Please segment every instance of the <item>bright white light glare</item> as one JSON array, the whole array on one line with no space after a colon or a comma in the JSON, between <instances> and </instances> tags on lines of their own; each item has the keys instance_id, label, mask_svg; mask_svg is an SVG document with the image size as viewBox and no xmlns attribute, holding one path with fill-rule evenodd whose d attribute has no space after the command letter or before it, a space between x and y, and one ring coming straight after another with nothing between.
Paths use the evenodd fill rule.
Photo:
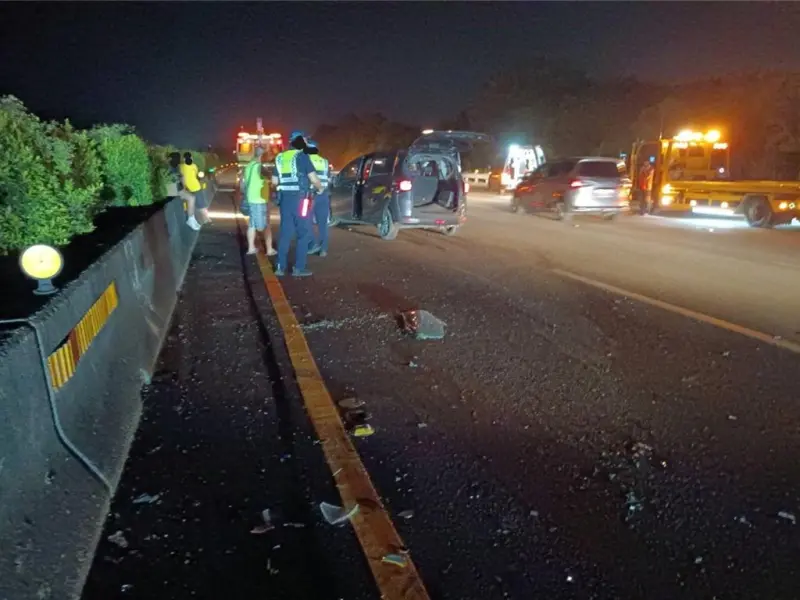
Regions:
<instances>
[{"instance_id":1,"label":"bright white light glare","mask_svg":"<svg viewBox=\"0 0 800 600\"><path fill-rule=\"evenodd\" d=\"M422 131L423 136L424 135L429 135L433 133L435 131L432 129L426 129Z\"/></svg>"},{"instance_id":2,"label":"bright white light glare","mask_svg":"<svg viewBox=\"0 0 800 600\"><path fill-rule=\"evenodd\" d=\"M209 217L213 219L226 220L233 220L240 219L245 220L248 218L242 214L237 212L213 211L208 211Z\"/></svg>"},{"instance_id":3,"label":"bright white light glare","mask_svg":"<svg viewBox=\"0 0 800 600\"><path fill-rule=\"evenodd\" d=\"M520 146L517 144L511 144L509 147L509 152L513 153L518 151L520 150Z\"/></svg>"},{"instance_id":4,"label":"bright white light glare","mask_svg":"<svg viewBox=\"0 0 800 600\"><path fill-rule=\"evenodd\" d=\"M729 216L731 217L736 216L733 209L725 208L710 207L700 206L692 207L692 213L697 214L715 216Z\"/></svg>"}]
</instances>

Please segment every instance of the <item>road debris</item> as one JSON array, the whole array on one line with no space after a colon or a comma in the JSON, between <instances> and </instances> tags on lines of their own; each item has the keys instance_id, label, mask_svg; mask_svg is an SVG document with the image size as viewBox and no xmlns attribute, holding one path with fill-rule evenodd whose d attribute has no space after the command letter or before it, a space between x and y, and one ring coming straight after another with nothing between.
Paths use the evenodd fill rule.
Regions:
<instances>
[{"instance_id":1,"label":"road debris","mask_svg":"<svg viewBox=\"0 0 800 600\"><path fill-rule=\"evenodd\" d=\"M133 504L152 504L156 502L161 498L161 494L157 494L154 496L144 493L138 497L133 500Z\"/></svg>"},{"instance_id":2,"label":"road debris","mask_svg":"<svg viewBox=\"0 0 800 600\"><path fill-rule=\"evenodd\" d=\"M355 437L367 437L373 435L375 432L374 428L368 424L362 424L364 425L359 425L352 429L351 433Z\"/></svg>"},{"instance_id":3,"label":"road debris","mask_svg":"<svg viewBox=\"0 0 800 600\"><path fill-rule=\"evenodd\" d=\"M280 572L279 571L278 569L272 567L272 565L271 558L268 558L267 563L267 571L269 575L276 575Z\"/></svg>"},{"instance_id":4,"label":"road debris","mask_svg":"<svg viewBox=\"0 0 800 600\"><path fill-rule=\"evenodd\" d=\"M341 409L346 411L359 409L365 405L365 403L354 396L350 396L341 400L337 403Z\"/></svg>"},{"instance_id":5,"label":"road debris","mask_svg":"<svg viewBox=\"0 0 800 600\"><path fill-rule=\"evenodd\" d=\"M258 535L266 533L269 531L274 529L274 523L273 525L270 509L264 509L261 514L263 524L257 526L252 529L250 533Z\"/></svg>"},{"instance_id":6,"label":"road debris","mask_svg":"<svg viewBox=\"0 0 800 600\"><path fill-rule=\"evenodd\" d=\"M399 554L390 553L382 557L381 562L394 565L402 568L406 568L408 564L408 560L406 556Z\"/></svg>"},{"instance_id":7,"label":"road debris","mask_svg":"<svg viewBox=\"0 0 800 600\"><path fill-rule=\"evenodd\" d=\"M402 512L398 513L398 517L408 520L414 517L415 512L411 509L401 511Z\"/></svg>"},{"instance_id":8,"label":"road debris","mask_svg":"<svg viewBox=\"0 0 800 600\"><path fill-rule=\"evenodd\" d=\"M795 514L785 511L780 511L777 516L781 518L789 521L794 525L796 524L797 520Z\"/></svg>"},{"instance_id":9,"label":"road debris","mask_svg":"<svg viewBox=\"0 0 800 600\"><path fill-rule=\"evenodd\" d=\"M429 312L424 310L413 310L400 313L399 318L400 326L403 332L413 336L419 340L435 340L442 339L445 334L446 324L434 316Z\"/></svg>"},{"instance_id":10,"label":"road debris","mask_svg":"<svg viewBox=\"0 0 800 600\"><path fill-rule=\"evenodd\" d=\"M128 548L129 544L121 530L119 530L107 538L109 542L114 544L121 548Z\"/></svg>"},{"instance_id":11,"label":"road debris","mask_svg":"<svg viewBox=\"0 0 800 600\"><path fill-rule=\"evenodd\" d=\"M320 502L320 511L327 522L332 525L339 525L348 521L358 512L360 507L357 503L348 511L342 507L324 502Z\"/></svg>"}]
</instances>

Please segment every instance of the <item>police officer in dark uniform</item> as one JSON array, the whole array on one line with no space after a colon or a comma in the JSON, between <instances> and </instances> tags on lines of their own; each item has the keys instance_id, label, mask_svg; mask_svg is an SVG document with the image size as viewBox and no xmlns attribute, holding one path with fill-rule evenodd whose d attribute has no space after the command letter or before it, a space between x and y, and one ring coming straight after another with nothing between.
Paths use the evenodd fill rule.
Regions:
<instances>
[{"instance_id":1,"label":"police officer in dark uniform","mask_svg":"<svg viewBox=\"0 0 800 600\"><path fill-rule=\"evenodd\" d=\"M307 138L305 153L308 154L319 178L325 189L324 193L318 194L314 202L314 216L317 227L317 231L314 237L314 244L309 251L309 254L317 254L321 257L327 256L329 235L330 198L328 189L330 174L330 166L328 160L321 156L316 142Z\"/></svg>"},{"instance_id":2,"label":"police officer in dark uniform","mask_svg":"<svg viewBox=\"0 0 800 600\"><path fill-rule=\"evenodd\" d=\"M296 235L295 263L292 275L298 277L310 276L311 272L306 269L307 256L313 237L312 227L313 203L314 192L321 194L326 190L320 180L308 155L304 153L306 147L305 136L301 131L294 131L290 138L290 149L278 154L275 159L275 178L277 179L278 201L281 219L279 231L278 253L275 274L280 277L286 274L288 266L288 254L292 240Z\"/></svg>"}]
</instances>

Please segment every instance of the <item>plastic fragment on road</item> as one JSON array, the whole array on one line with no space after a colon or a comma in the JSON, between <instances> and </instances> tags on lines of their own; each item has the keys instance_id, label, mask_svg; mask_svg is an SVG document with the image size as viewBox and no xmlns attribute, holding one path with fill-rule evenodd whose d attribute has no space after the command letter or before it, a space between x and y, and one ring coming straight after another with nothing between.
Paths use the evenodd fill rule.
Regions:
<instances>
[{"instance_id":1,"label":"plastic fragment on road","mask_svg":"<svg viewBox=\"0 0 800 600\"><path fill-rule=\"evenodd\" d=\"M119 530L107 538L109 542L114 544L123 549L128 547L128 542L124 536L123 531Z\"/></svg>"},{"instance_id":2,"label":"plastic fragment on road","mask_svg":"<svg viewBox=\"0 0 800 600\"><path fill-rule=\"evenodd\" d=\"M373 435L375 432L374 428L368 424L362 424L364 425L359 425L352 429L352 435L355 437L367 437Z\"/></svg>"},{"instance_id":3,"label":"plastic fragment on road","mask_svg":"<svg viewBox=\"0 0 800 600\"><path fill-rule=\"evenodd\" d=\"M362 407L366 404L355 396L351 396L341 400L337 403L340 408L344 410L355 410Z\"/></svg>"},{"instance_id":4,"label":"plastic fragment on road","mask_svg":"<svg viewBox=\"0 0 800 600\"><path fill-rule=\"evenodd\" d=\"M796 516L793 513L785 511L782 511L778 512L778 517L790 521L794 526L797 522Z\"/></svg>"},{"instance_id":5,"label":"plastic fragment on road","mask_svg":"<svg viewBox=\"0 0 800 600\"><path fill-rule=\"evenodd\" d=\"M401 511L402 512L398 513L398 517L402 518L407 520L413 518L414 514L415 514L413 510L409 509Z\"/></svg>"},{"instance_id":6,"label":"plastic fragment on road","mask_svg":"<svg viewBox=\"0 0 800 600\"><path fill-rule=\"evenodd\" d=\"M381 562L394 565L402 568L406 568L408 564L408 560L404 555L391 553L382 557Z\"/></svg>"},{"instance_id":7,"label":"plastic fragment on road","mask_svg":"<svg viewBox=\"0 0 800 600\"><path fill-rule=\"evenodd\" d=\"M271 557L267 561L267 570L268 574L272 575L276 575L280 572L279 571L278 569L272 567Z\"/></svg>"},{"instance_id":8,"label":"plastic fragment on road","mask_svg":"<svg viewBox=\"0 0 800 600\"><path fill-rule=\"evenodd\" d=\"M144 493L138 497L133 500L133 504L152 504L156 502L161 498L161 494L157 494L154 496Z\"/></svg>"},{"instance_id":9,"label":"plastic fragment on road","mask_svg":"<svg viewBox=\"0 0 800 600\"><path fill-rule=\"evenodd\" d=\"M413 336L418 340L433 340L444 339L446 324L427 311L423 310L402 311L399 318L401 327L403 332Z\"/></svg>"},{"instance_id":10,"label":"plastic fragment on road","mask_svg":"<svg viewBox=\"0 0 800 600\"><path fill-rule=\"evenodd\" d=\"M263 524L257 526L252 529L250 533L258 535L263 534L275 528L274 527L271 516L270 509L264 509L261 514Z\"/></svg>"},{"instance_id":11,"label":"plastic fragment on road","mask_svg":"<svg viewBox=\"0 0 800 600\"><path fill-rule=\"evenodd\" d=\"M360 425L365 425L371 418L371 414L362 408L345 411L344 417L348 428L353 428Z\"/></svg>"},{"instance_id":12,"label":"plastic fragment on road","mask_svg":"<svg viewBox=\"0 0 800 600\"><path fill-rule=\"evenodd\" d=\"M359 505L355 504L350 510L346 510L342 507L330 504L326 502L320 502L320 511L327 522L332 525L340 525L350 520L359 510Z\"/></svg>"}]
</instances>

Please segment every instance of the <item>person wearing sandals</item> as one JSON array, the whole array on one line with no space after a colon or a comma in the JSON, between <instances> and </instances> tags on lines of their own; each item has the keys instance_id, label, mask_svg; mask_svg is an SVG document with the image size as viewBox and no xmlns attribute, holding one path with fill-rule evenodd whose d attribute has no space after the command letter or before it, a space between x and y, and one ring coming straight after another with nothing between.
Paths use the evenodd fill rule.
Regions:
<instances>
[{"instance_id":1,"label":"person wearing sandals","mask_svg":"<svg viewBox=\"0 0 800 600\"><path fill-rule=\"evenodd\" d=\"M246 166L243 175L244 201L248 204L249 212L249 219L247 233L248 250L247 255L257 254L257 248L255 244L257 232L261 232L265 237L266 250L269 257L277 253L272 246L272 237L269 229L268 210L268 201L263 197L262 192L264 185L264 179L262 171L262 158L264 151L262 147L256 147L253 159Z\"/></svg>"}]
</instances>

